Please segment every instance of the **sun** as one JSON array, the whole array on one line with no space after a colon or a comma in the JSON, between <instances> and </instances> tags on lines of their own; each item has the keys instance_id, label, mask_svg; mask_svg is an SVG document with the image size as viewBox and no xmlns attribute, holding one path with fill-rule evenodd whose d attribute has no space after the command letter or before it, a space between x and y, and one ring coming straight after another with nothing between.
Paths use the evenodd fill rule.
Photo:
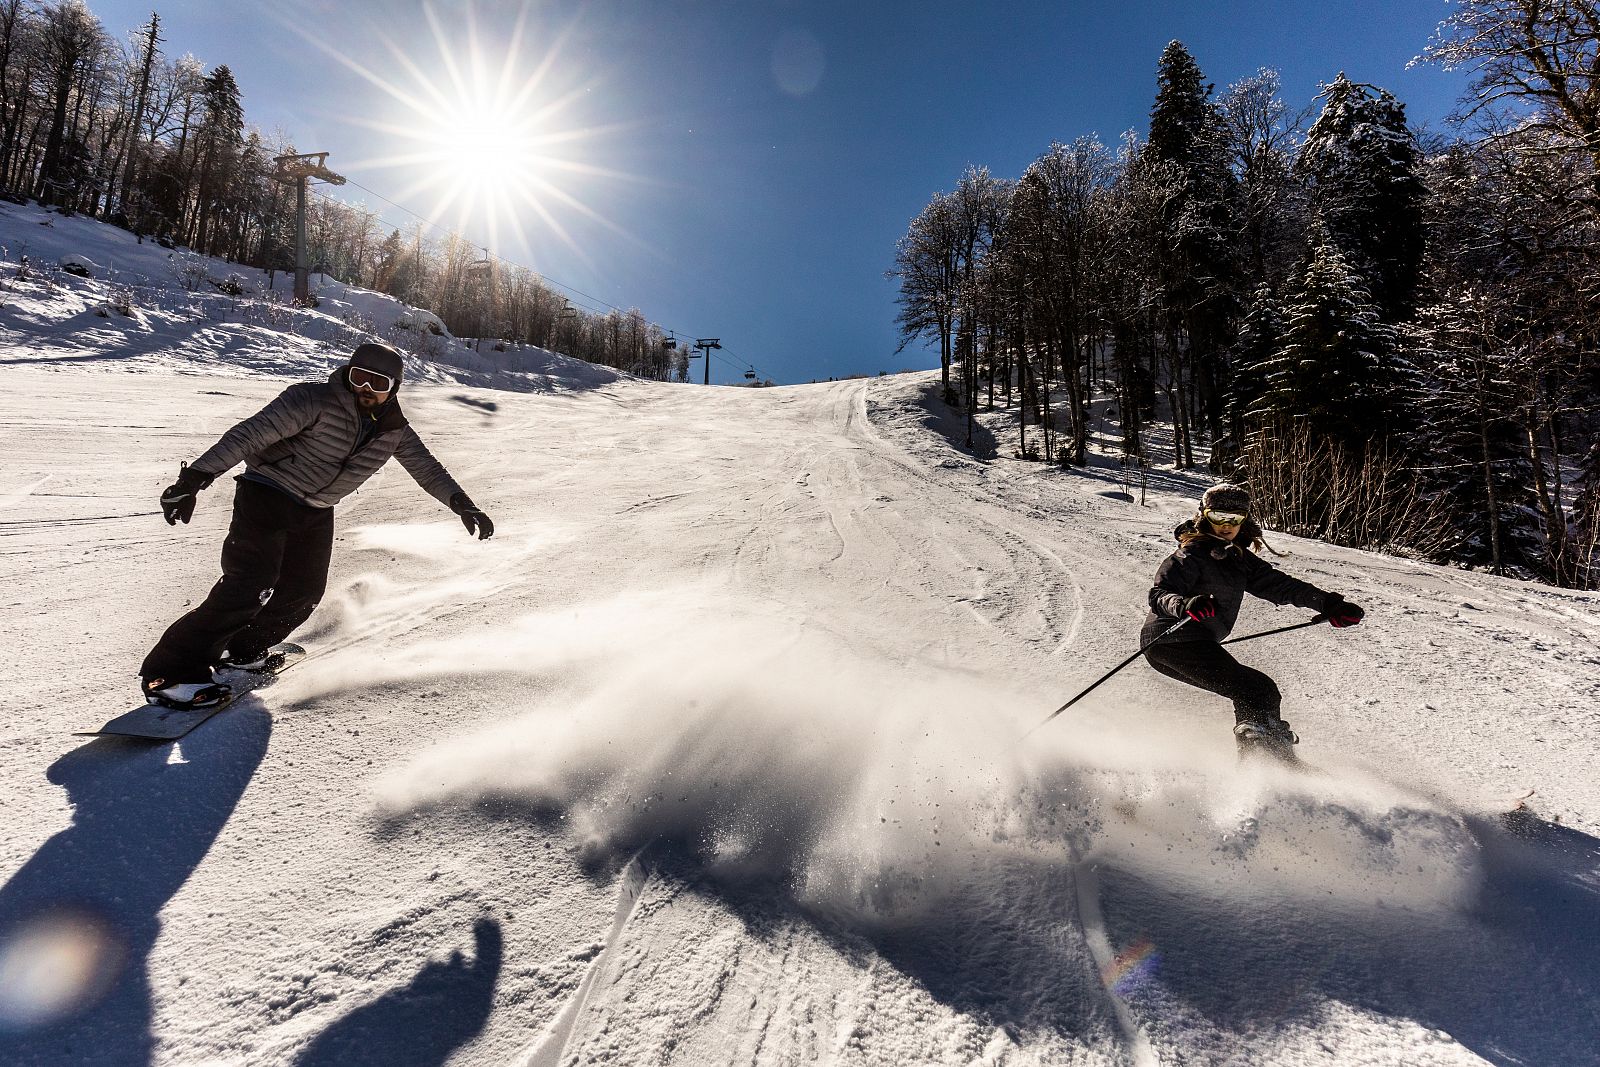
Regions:
<instances>
[{"instance_id":1,"label":"sun","mask_svg":"<svg viewBox=\"0 0 1600 1067\"><path fill-rule=\"evenodd\" d=\"M346 173L378 168L398 171L402 182L390 199L424 209L429 222L447 225L499 245L513 236L522 248L531 249L529 227L536 222L582 256L566 225L578 215L630 236L588 207L572 189L597 178L627 178L588 159L599 140L625 126L599 122L586 111L598 97L593 81L576 81L560 62L567 34L544 27L533 33L531 0L525 0L508 28L504 5L491 5L492 26L481 28L477 8L470 2L453 6L447 22L430 2L422 5L433 55L396 41L380 26L371 34L387 54L362 61L311 37L306 38L388 96L388 113L378 117L343 113L342 120L380 132L390 149L382 154L341 165ZM547 43L536 52L530 45L535 37Z\"/></svg>"},{"instance_id":2,"label":"sun","mask_svg":"<svg viewBox=\"0 0 1600 1067\"><path fill-rule=\"evenodd\" d=\"M493 102L470 106L451 116L429 139L439 145L439 158L435 163L444 182L472 187L481 195L518 187L537 176L541 161L537 150L538 130L529 117L509 112Z\"/></svg>"},{"instance_id":3,"label":"sun","mask_svg":"<svg viewBox=\"0 0 1600 1067\"><path fill-rule=\"evenodd\" d=\"M566 162L548 150L538 114L514 100L499 99L479 86L442 106L428 108L413 116L420 121L391 132L410 143L398 158L416 174L408 193L432 193L434 222L455 205L458 224L485 217L492 227L502 218L519 227L519 211L530 208L537 214L558 189L555 173ZM381 159L368 165L384 165Z\"/></svg>"}]
</instances>

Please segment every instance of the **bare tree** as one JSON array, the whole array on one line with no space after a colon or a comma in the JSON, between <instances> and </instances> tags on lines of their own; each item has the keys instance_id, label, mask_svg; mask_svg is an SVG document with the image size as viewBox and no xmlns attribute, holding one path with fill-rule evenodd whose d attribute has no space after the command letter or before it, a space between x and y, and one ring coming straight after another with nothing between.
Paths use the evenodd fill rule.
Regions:
<instances>
[{"instance_id":1,"label":"bare tree","mask_svg":"<svg viewBox=\"0 0 1600 1067\"><path fill-rule=\"evenodd\" d=\"M1593 0L1462 0L1456 11L1439 24L1435 37L1412 63L1436 63L1448 70L1466 69L1475 75L1471 94L1460 111L1461 118L1482 117L1494 122L1494 113L1506 105L1520 105L1530 112L1528 125L1553 135L1571 149L1585 153L1594 167L1600 171L1600 6ZM1600 187L1592 187L1599 199Z\"/></svg>"}]
</instances>

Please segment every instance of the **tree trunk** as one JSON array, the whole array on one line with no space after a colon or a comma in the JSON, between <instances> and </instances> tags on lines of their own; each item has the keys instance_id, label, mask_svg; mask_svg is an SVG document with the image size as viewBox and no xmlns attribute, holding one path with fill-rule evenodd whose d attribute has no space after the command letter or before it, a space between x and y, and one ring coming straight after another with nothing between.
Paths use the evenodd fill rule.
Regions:
<instances>
[{"instance_id":1,"label":"tree trunk","mask_svg":"<svg viewBox=\"0 0 1600 1067\"><path fill-rule=\"evenodd\" d=\"M51 124L36 188L41 199L48 203L59 203L58 173L60 169L60 158L66 130L68 103L71 86L71 67L56 72L54 103Z\"/></svg>"},{"instance_id":2,"label":"tree trunk","mask_svg":"<svg viewBox=\"0 0 1600 1067\"><path fill-rule=\"evenodd\" d=\"M1491 545L1491 572L1496 575L1502 575L1502 532L1497 495L1495 491L1489 424L1484 393L1487 384L1480 381L1477 400L1477 410L1480 435L1480 446L1485 482L1487 513Z\"/></svg>"},{"instance_id":3,"label":"tree trunk","mask_svg":"<svg viewBox=\"0 0 1600 1067\"><path fill-rule=\"evenodd\" d=\"M118 202L120 209L126 214L136 176L140 152L141 129L156 45L159 41L159 16L153 12L146 40L146 52L125 151L125 159Z\"/></svg>"}]
</instances>

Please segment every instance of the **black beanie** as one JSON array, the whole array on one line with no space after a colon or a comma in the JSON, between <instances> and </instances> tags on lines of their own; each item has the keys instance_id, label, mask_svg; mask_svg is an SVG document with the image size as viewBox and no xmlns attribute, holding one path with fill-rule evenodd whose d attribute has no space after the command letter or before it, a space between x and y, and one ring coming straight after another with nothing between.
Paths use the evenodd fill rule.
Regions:
<instances>
[{"instance_id":1,"label":"black beanie","mask_svg":"<svg viewBox=\"0 0 1600 1067\"><path fill-rule=\"evenodd\" d=\"M1201 504L1202 510L1213 510L1223 513L1234 513L1243 514L1249 512L1250 498L1248 491L1239 485L1224 482L1214 485L1205 492Z\"/></svg>"},{"instance_id":2,"label":"black beanie","mask_svg":"<svg viewBox=\"0 0 1600 1067\"><path fill-rule=\"evenodd\" d=\"M350 365L386 375L393 379L398 387L403 375L403 359L397 351L386 345L374 342L365 342L356 348L350 360Z\"/></svg>"}]
</instances>

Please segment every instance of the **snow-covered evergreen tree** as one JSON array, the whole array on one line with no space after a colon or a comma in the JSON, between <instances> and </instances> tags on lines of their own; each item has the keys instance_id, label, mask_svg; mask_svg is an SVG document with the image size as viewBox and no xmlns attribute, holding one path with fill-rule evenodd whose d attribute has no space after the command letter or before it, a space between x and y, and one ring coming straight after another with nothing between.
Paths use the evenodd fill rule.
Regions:
<instances>
[{"instance_id":1,"label":"snow-covered evergreen tree","mask_svg":"<svg viewBox=\"0 0 1600 1067\"><path fill-rule=\"evenodd\" d=\"M1519 415L1526 389L1527 367L1522 365L1516 345L1502 335L1495 297L1467 290L1454 293L1420 309L1415 326L1407 335L1419 366L1422 424L1413 440L1429 491L1445 496L1450 514L1457 517L1456 534L1450 541L1449 559L1504 572L1509 565L1523 574L1539 567L1541 540L1533 492L1534 479Z\"/></svg>"},{"instance_id":2,"label":"snow-covered evergreen tree","mask_svg":"<svg viewBox=\"0 0 1600 1067\"><path fill-rule=\"evenodd\" d=\"M1284 334L1283 308L1269 285L1263 282L1255 290L1239 329L1231 354L1232 374L1227 399L1227 413L1233 436L1242 440L1248 413L1258 407L1269 390L1268 373Z\"/></svg>"},{"instance_id":3,"label":"snow-covered evergreen tree","mask_svg":"<svg viewBox=\"0 0 1600 1067\"><path fill-rule=\"evenodd\" d=\"M1355 269L1326 228L1314 229L1312 253L1283 311L1283 338L1261 371L1266 390L1250 412L1258 418L1286 420L1303 417L1314 436L1356 445L1396 428L1407 376L1397 354L1393 329L1385 323L1361 273Z\"/></svg>"},{"instance_id":4,"label":"snow-covered evergreen tree","mask_svg":"<svg viewBox=\"0 0 1600 1067\"><path fill-rule=\"evenodd\" d=\"M1237 228L1231 209L1235 180L1229 164L1223 125L1197 62L1182 43L1175 40L1168 44L1158 63L1158 92L1151 114L1150 138L1141 156L1145 165L1168 174L1173 193L1162 206L1160 225L1164 254L1159 269L1168 317L1185 338L1188 358L1193 360L1201 412L1214 441L1224 433L1222 396L1227 380L1226 352L1236 311L1239 268Z\"/></svg>"},{"instance_id":5,"label":"snow-covered evergreen tree","mask_svg":"<svg viewBox=\"0 0 1600 1067\"><path fill-rule=\"evenodd\" d=\"M1418 172L1419 151L1414 136L1406 125L1404 105L1385 89L1349 81L1342 73L1319 95L1324 104L1301 149L1298 164L1311 186L1313 204L1323 225L1338 241L1353 266L1361 272L1385 322L1396 323L1408 319L1414 309L1424 252L1423 187Z\"/></svg>"}]
</instances>

